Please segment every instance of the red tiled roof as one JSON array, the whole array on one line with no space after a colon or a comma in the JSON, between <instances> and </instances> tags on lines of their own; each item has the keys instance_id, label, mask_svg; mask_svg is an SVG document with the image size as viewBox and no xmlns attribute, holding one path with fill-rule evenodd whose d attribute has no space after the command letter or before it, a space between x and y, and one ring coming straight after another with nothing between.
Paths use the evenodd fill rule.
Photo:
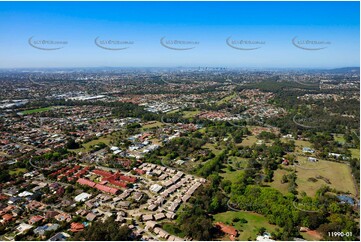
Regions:
<instances>
[{"instance_id":1,"label":"red tiled roof","mask_svg":"<svg viewBox=\"0 0 361 242\"><path fill-rule=\"evenodd\" d=\"M119 190L115 188L109 187L104 185L98 184L96 184L95 187L96 188L99 190L110 193L115 194L117 194Z\"/></svg>"},{"instance_id":2,"label":"red tiled roof","mask_svg":"<svg viewBox=\"0 0 361 242\"><path fill-rule=\"evenodd\" d=\"M6 222L11 220L13 217L11 214L6 214L2 216L3 220L7 221Z\"/></svg>"},{"instance_id":3,"label":"red tiled roof","mask_svg":"<svg viewBox=\"0 0 361 242\"><path fill-rule=\"evenodd\" d=\"M29 221L30 224L33 224L38 222L42 220L44 218L42 216L38 215L31 217Z\"/></svg>"},{"instance_id":4,"label":"red tiled roof","mask_svg":"<svg viewBox=\"0 0 361 242\"><path fill-rule=\"evenodd\" d=\"M94 169L96 170L91 171L94 173L101 176L105 177L109 177L113 175L112 173L102 170Z\"/></svg>"},{"instance_id":5,"label":"red tiled roof","mask_svg":"<svg viewBox=\"0 0 361 242\"><path fill-rule=\"evenodd\" d=\"M113 180L109 180L109 184L110 183L117 186L125 188L127 185L125 182L117 181Z\"/></svg>"},{"instance_id":6,"label":"red tiled roof","mask_svg":"<svg viewBox=\"0 0 361 242\"><path fill-rule=\"evenodd\" d=\"M141 175L146 173L145 172L145 171L141 169L138 168L134 170L136 171L136 172Z\"/></svg>"},{"instance_id":7,"label":"red tiled roof","mask_svg":"<svg viewBox=\"0 0 361 242\"><path fill-rule=\"evenodd\" d=\"M238 232L237 231L234 227L226 225L220 222L216 222L215 225L220 227L221 231L232 236L237 236Z\"/></svg>"},{"instance_id":8,"label":"red tiled roof","mask_svg":"<svg viewBox=\"0 0 361 242\"><path fill-rule=\"evenodd\" d=\"M93 187L97 184L87 179L81 178L80 177L77 181L77 183L81 184L82 185L86 185L92 187Z\"/></svg>"},{"instance_id":9,"label":"red tiled roof","mask_svg":"<svg viewBox=\"0 0 361 242\"><path fill-rule=\"evenodd\" d=\"M73 222L72 224L71 222L71 229L69 229L73 232L78 232L83 230L85 226L81 223L77 223Z\"/></svg>"},{"instance_id":10,"label":"red tiled roof","mask_svg":"<svg viewBox=\"0 0 361 242\"><path fill-rule=\"evenodd\" d=\"M119 179L125 181L133 183L136 182L137 178L135 177L128 176L122 175L124 176L120 176Z\"/></svg>"}]
</instances>

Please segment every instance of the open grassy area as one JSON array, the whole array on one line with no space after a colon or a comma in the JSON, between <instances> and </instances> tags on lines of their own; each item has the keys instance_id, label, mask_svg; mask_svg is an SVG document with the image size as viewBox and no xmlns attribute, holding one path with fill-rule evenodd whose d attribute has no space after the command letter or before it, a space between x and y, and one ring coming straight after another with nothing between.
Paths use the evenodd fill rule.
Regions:
<instances>
[{"instance_id":1,"label":"open grassy area","mask_svg":"<svg viewBox=\"0 0 361 242\"><path fill-rule=\"evenodd\" d=\"M94 140L90 141L81 145L84 147L77 149L69 150L69 151L77 153L82 152L87 152L91 149L90 147L95 145L99 143L104 143L109 146L114 137L114 134L110 135L104 136Z\"/></svg>"},{"instance_id":2,"label":"open grassy area","mask_svg":"<svg viewBox=\"0 0 361 242\"><path fill-rule=\"evenodd\" d=\"M166 113L168 114L172 114L177 113L181 110L180 109L176 109L174 110L173 110L169 112Z\"/></svg>"},{"instance_id":3,"label":"open grassy area","mask_svg":"<svg viewBox=\"0 0 361 242\"><path fill-rule=\"evenodd\" d=\"M42 108L27 110L20 112L25 115L36 113L38 113L48 111L53 109L55 107L44 107L46 108Z\"/></svg>"},{"instance_id":4,"label":"open grassy area","mask_svg":"<svg viewBox=\"0 0 361 242\"><path fill-rule=\"evenodd\" d=\"M222 105L220 104L226 103L232 99L236 96L236 93L234 93L230 95L225 97L217 102L217 105Z\"/></svg>"},{"instance_id":5,"label":"open grassy area","mask_svg":"<svg viewBox=\"0 0 361 242\"><path fill-rule=\"evenodd\" d=\"M186 118L190 118L194 117L200 113L200 111L183 111L182 114L183 112L183 117Z\"/></svg>"},{"instance_id":6,"label":"open grassy area","mask_svg":"<svg viewBox=\"0 0 361 242\"><path fill-rule=\"evenodd\" d=\"M228 180L232 182L232 183L236 182L238 178L238 177L245 171L241 169L244 168L247 166L247 162L249 159L240 157L230 156L228 159L228 161L227 166L231 166L234 170L232 171L227 168L227 167L222 169L223 173L220 173L220 177L221 176L226 180Z\"/></svg>"},{"instance_id":7,"label":"open grassy area","mask_svg":"<svg viewBox=\"0 0 361 242\"><path fill-rule=\"evenodd\" d=\"M312 147L312 143L308 142L310 141L299 140L295 140L295 143L296 147L295 152L302 153L302 149L305 147L313 148Z\"/></svg>"},{"instance_id":8,"label":"open grassy area","mask_svg":"<svg viewBox=\"0 0 361 242\"><path fill-rule=\"evenodd\" d=\"M207 143L203 146L201 147L203 148L207 148L212 151L213 154L217 155L222 152L223 149L220 147L216 147L216 145L215 144Z\"/></svg>"},{"instance_id":9,"label":"open grassy area","mask_svg":"<svg viewBox=\"0 0 361 242\"><path fill-rule=\"evenodd\" d=\"M345 142L344 135L342 134L338 134L334 135L334 140L341 144L344 144Z\"/></svg>"},{"instance_id":10,"label":"open grassy area","mask_svg":"<svg viewBox=\"0 0 361 242\"><path fill-rule=\"evenodd\" d=\"M256 232L257 228L264 227L267 229L267 232L272 232L275 230L276 226L268 223L267 219L263 216L259 214L251 212L244 211L240 212L230 211L225 212L217 214L213 216L214 222L222 222L226 224L230 225L234 227L239 231L239 235L238 240L242 241L246 241L250 238L251 240L255 240L257 235ZM231 221L236 218L243 219L247 220L247 223L235 222Z\"/></svg>"},{"instance_id":11,"label":"open grassy area","mask_svg":"<svg viewBox=\"0 0 361 242\"><path fill-rule=\"evenodd\" d=\"M239 145L244 146L251 146L256 143L258 139L255 136L251 135L252 136L248 136L241 141L243 142Z\"/></svg>"},{"instance_id":12,"label":"open grassy area","mask_svg":"<svg viewBox=\"0 0 361 242\"><path fill-rule=\"evenodd\" d=\"M144 130L156 127L160 127L164 125L164 124L158 121L154 121L156 122L148 124L142 126L142 130Z\"/></svg>"},{"instance_id":13,"label":"open grassy area","mask_svg":"<svg viewBox=\"0 0 361 242\"><path fill-rule=\"evenodd\" d=\"M296 182L298 185L298 191L300 192L304 191L308 196L314 196L316 192L322 185L326 185L346 193L349 192L354 195L356 193L353 182L350 169L346 164L340 163L324 160L320 160L316 162L309 162L306 157L297 157L300 167L296 167L297 174L297 178ZM309 178L316 178L316 176L321 176L329 180L331 184L327 184L324 180L318 179L316 182L308 181Z\"/></svg>"},{"instance_id":14,"label":"open grassy area","mask_svg":"<svg viewBox=\"0 0 361 242\"><path fill-rule=\"evenodd\" d=\"M220 173L218 174L226 180L228 180L232 182L233 183L235 183L240 175L245 171L241 170L230 171L226 168L225 168L221 170L225 173Z\"/></svg>"},{"instance_id":15,"label":"open grassy area","mask_svg":"<svg viewBox=\"0 0 361 242\"><path fill-rule=\"evenodd\" d=\"M112 139L113 138L107 137L100 137L99 139L93 140L87 143L83 144L83 146L88 150L91 148L89 147L97 144L100 143L106 143L104 144L109 145Z\"/></svg>"},{"instance_id":16,"label":"open grassy area","mask_svg":"<svg viewBox=\"0 0 361 242\"><path fill-rule=\"evenodd\" d=\"M277 169L274 173L273 181L269 183L264 183L269 186L276 189L282 193L285 194L289 193L288 192L288 183L283 183L282 185L281 181L282 177L286 174L286 176L289 172L285 170L281 169Z\"/></svg>"},{"instance_id":17,"label":"open grassy area","mask_svg":"<svg viewBox=\"0 0 361 242\"><path fill-rule=\"evenodd\" d=\"M352 157L353 158L360 159L360 149L356 148L354 149L350 149Z\"/></svg>"},{"instance_id":18,"label":"open grassy area","mask_svg":"<svg viewBox=\"0 0 361 242\"><path fill-rule=\"evenodd\" d=\"M13 170L12 170L9 171L10 176L11 175L17 175L21 173L26 173L27 171L27 169L25 168L17 168Z\"/></svg>"}]
</instances>

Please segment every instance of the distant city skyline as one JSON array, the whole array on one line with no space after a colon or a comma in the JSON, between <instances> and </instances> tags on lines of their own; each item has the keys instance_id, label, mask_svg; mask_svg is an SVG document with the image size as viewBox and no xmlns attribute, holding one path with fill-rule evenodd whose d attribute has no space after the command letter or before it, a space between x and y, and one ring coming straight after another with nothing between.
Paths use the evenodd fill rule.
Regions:
<instances>
[{"instance_id":1,"label":"distant city skyline","mask_svg":"<svg viewBox=\"0 0 361 242\"><path fill-rule=\"evenodd\" d=\"M2 34L0 41L0 68L49 68L58 67L62 68L109 67L185 67L271 68L335 68L360 66L360 21L359 2L49 2L0 2L0 27Z\"/></svg>"}]
</instances>

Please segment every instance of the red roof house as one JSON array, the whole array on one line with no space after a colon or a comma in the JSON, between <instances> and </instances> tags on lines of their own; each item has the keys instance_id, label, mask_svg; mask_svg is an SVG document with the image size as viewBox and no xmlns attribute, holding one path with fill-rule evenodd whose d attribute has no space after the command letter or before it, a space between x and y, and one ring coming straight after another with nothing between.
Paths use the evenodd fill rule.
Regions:
<instances>
[{"instance_id":1,"label":"red roof house","mask_svg":"<svg viewBox=\"0 0 361 242\"><path fill-rule=\"evenodd\" d=\"M31 225L43 220L45 218L39 215L34 215L36 216L32 216L29 221L29 225L30 223Z\"/></svg>"},{"instance_id":2,"label":"red roof house","mask_svg":"<svg viewBox=\"0 0 361 242\"><path fill-rule=\"evenodd\" d=\"M138 178L134 177L122 175L122 176L119 177L119 179L125 181L133 183L135 183L137 179Z\"/></svg>"},{"instance_id":3,"label":"red roof house","mask_svg":"<svg viewBox=\"0 0 361 242\"><path fill-rule=\"evenodd\" d=\"M115 195L119 193L119 190L115 188L109 187L104 185L98 184L96 184L95 187L96 189L106 192L110 193Z\"/></svg>"},{"instance_id":4,"label":"red roof house","mask_svg":"<svg viewBox=\"0 0 361 242\"><path fill-rule=\"evenodd\" d=\"M231 240L235 240L235 236L236 237L238 236L238 232L234 227L226 225L225 224L220 222L216 222L215 225L224 233L229 235Z\"/></svg>"},{"instance_id":5,"label":"red roof house","mask_svg":"<svg viewBox=\"0 0 361 242\"><path fill-rule=\"evenodd\" d=\"M81 178L80 177L77 181L78 184L79 182L79 184L88 186L93 187L97 184L87 179Z\"/></svg>"},{"instance_id":6,"label":"red roof house","mask_svg":"<svg viewBox=\"0 0 361 242\"><path fill-rule=\"evenodd\" d=\"M14 217L10 214L6 214L2 216L2 218L4 222L5 223L11 221L13 218Z\"/></svg>"},{"instance_id":7,"label":"red roof house","mask_svg":"<svg viewBox=\"0 0 361 242\"><path fill-rule=\"evenodd\" d=\"M71 222L71 227L70 231L73 232L79 232L84 230L85 226L81 223L79 223L73 222L72 224Z\"/></svg>"},{"instance_id":8,"label":"red roof house","mask_svg":"<svg viewBox=\"0 0 361 242\"><path fill-rule=\"evenodd\" d=\"M113 175L112 173L102 170L94 169L96 170L91 171L94 173L101 176L105 177L109 177Z\"/></svg>"}]
</instances>

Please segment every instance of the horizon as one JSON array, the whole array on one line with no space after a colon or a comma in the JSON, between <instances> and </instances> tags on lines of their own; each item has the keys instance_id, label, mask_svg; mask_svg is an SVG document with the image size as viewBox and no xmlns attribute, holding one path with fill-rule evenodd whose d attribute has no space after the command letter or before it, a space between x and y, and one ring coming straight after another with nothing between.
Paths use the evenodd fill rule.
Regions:
<instances>
[{"instance_id":1,"label":"horizon","mask_svg":"<svg viewBox=\"0 0 361 242\"><path fill-rule=\"evenodd\" d=\"M50 69L99 69L103 68L116 69L180 69L184 68L193 69L202 69L206 68L213 69L219 69L232 70L236 69L245 70L302 70L326 70L347 69L351 69L355 68L360 69L360 66L351 66L329 67L237 67L215 66L173 66L175 67L169 66L95 66L91 67L83 66L84 67L78 66L72 67L16 67L12 68L4 67L0 67L0 70L22 70L30 69L28 70L41 69L45 70Z\"/></svg>"}]
</instances>

